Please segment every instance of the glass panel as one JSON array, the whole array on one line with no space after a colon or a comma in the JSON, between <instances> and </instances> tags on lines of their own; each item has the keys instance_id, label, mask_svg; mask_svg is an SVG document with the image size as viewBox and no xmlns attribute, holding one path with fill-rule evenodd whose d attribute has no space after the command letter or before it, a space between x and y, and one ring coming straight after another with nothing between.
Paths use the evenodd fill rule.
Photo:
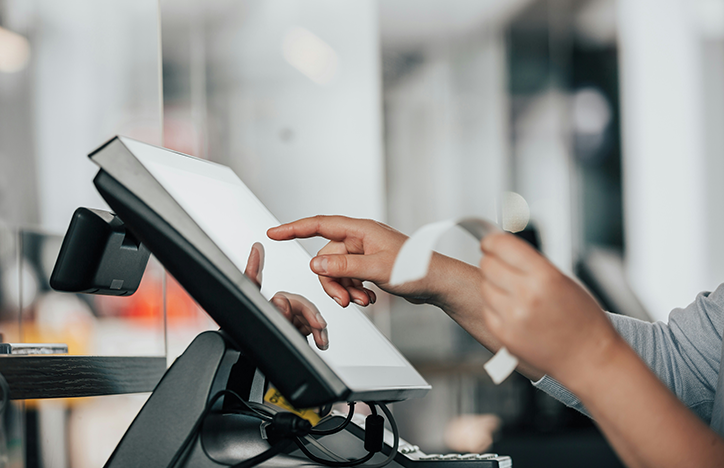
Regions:
<instances>
[{"instance_id":1,"label":"glass panel","mask_svg":"<svg viewBox=\"0 0 724 468\"><path fill-rule=\"evenodd\" d=\"M103 2L73 0L61 3L47 0L17 1L4 2L0 24L0 45L6 56L0 58L0 118L4 123L0 129L0 162L6 170L0 180L0 191L13 195L1 198L0 217L11 229L0 236L0 264L5 271L2 322L7 339L30 342L45 341L68 342L71 354L116 355L165 355L162 285L163 275L157 262L151 261L139 292L129 298L111 298L62 294L50 290L48 282L60 244L73 212L79 206L102 208L106 206L91 182L97 169L85 155L116 134L123 134L155 144L161 144L158 8L155 3L142 0ZM12 310L22 313L21 326L12 326ZM10 233L19 227L15 241ZM17 60L8 65L10 54Z\"/></svg>"},{"instance_id":2,"label":"glass panel","mask_svg":"<svg viewBox=\"0 0 724 468\"><path fill-rule=\"evenodd\" d=\"M50 290L48 281L64 234L76 207L107 208L91 183L97 169L85 155L118 133L154 144L162 144L158 2L151 0L115 0L100 2L93 0L0 0L0 184L0 332L6 342L67 342L70 354L102 356L165 356L163 270L152 257L138 293L123 299L61 293ZM111 397L12 402L4 412L0 434L0 466L39 466L72 467L102 466L145 400L146 395L122 395Z\"/></svg>"},{"instance_id":3,"label":"glass panel","mask_svg":"<svg viewBox=\"0 0 724 468\"><path fill-rule=\"evenodd\" d=\"M382 154L378 35L376 2L358 0L341 3L334 0L324 0L303 4L293 0L261 0L190 2L162 0L165 127L165 147L228 165L280 221L286 221L323 212L384 219L384 173ZM169 282L168 344L170 357L180 352L203 327L214 326L203 313L178 321L170 305L172 300L193 304L180 293L173 300ZM315 238L301 243L314 253L326 243ZM377 303L372 318L378 324L384 305Z\"/></svg>"}]
</instances>

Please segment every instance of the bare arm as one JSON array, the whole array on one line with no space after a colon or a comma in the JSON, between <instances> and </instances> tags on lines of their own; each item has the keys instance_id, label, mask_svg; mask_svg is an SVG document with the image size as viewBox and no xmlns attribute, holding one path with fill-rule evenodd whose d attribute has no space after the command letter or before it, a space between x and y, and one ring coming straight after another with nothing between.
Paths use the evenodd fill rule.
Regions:
<instances>
[{"instance_id":1,"label":"bare arm","mask_svg":"<svg viewBox=\"0 0 724 468\"><path fill-rule=\"evenodd\" d=\"M629 467L724 466L724 441L678 400L658 379L629 347L625 344L608 353L606 361L582 371L567 383L580 398L615 449Z\"/></svg>"},{"instance_id":2,"label":"bare arm","mask_svg":"<svg viewBox=\"0 0 724 468\"><path fill-rule=\"evenodd\" d=\"M317 216L300 220L271 229L267 232L270 238L278 241L319 236L330 241L310 263L311 269L319 275L321 283L327 293L343 306L347 306L351 300L363 306L375 300L362 285L362 281L369 281L388 292L404 298L414 303L428 303L440 307L478 341L493 353L501 347L500 341L486 328L480 313L483 304L479 290L482 279L479 268L439 254L434 255L428 276L422 280L394 287L389 286L390 273L398 252L407 236L379 222L336 216ZM521 363L517 370L532 380L539 380L544 374L528 364Z\"/></svg>"},{"instance_id":3,"label":"bare arm","mask_svg":"<svg viewBox=\"0 0 724 468\"><path fill-rule=\"evenodd\" d=\"M576 283L561 273L525 242L504 233L486 238L481 245L484 255L479 269L441 255L434 255L429 275L425 279L393 288L388 283L392 264L406 236L375 221L320 216L301 220L269 230L269 237L277 240L321 236L331 241L310 264L327 292L345 307L351 301L369 303L372 299L362 286L362 281L372 281L382 289L417 303L430 303L440 307L492 352L504 344L526 362L518 369L535 381L546 372L576 393L627 465L633 467L724 466L724 441L691 412L665 387L615 331L594 299Z\"/></svg>"},{"instance_id":4,"label":"bare arm","mask_svg":"<svg viewBox=\"0 0 724 468\"><path fill-rule=\"evenodd\" d=\"M466 263L435 253L431 263L430 272L425 280L428 295L425 302L437 306L444 311L474 338L492 352L497 352L502 346L500 340L489 331L480 312L485 306L482 296L478 292L483 279L479 269ZM516 370L530 380L537 381L543 377L544 373L521 359Z\"/></svg>"},{"instance_id":5,"label":"bare arm","mask_svg":"<svg viewBox=\"0 0 724 468\"><path fill-rule=\"evenodd\" d=\"M658 379L638 356L615 331L596 302L583 290L525 243L509 235L494 235L483 240L481 246L485 254L480 265L483 278L481 289L484 306L481 311L489 330L517 355L561 382L579 397L627 465L633 467L724 466L724 441L681 403Z\"/></svg>"}]
</instances>

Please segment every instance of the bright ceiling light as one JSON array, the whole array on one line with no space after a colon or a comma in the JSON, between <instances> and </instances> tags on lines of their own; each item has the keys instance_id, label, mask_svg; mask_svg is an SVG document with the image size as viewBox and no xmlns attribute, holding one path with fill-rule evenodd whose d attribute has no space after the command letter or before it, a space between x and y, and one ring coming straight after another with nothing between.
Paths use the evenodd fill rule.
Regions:
<instances>
[{"instance_id":1,"label":"bright ceiling light","mask_svg":"<svg viewBox=\"0 0 724 468\"><path fill-rule=\"evenodd\" d=\"M20 35L0 27L0 72L9 73L14 73L20 71L26 67L30 59L30 45L27 39Z\"/></svg>"},{"instance_id":2,"label":"bright ceiling light","mask_svg":"<svg viewBox=\"0 0 724 468\"><path fill-rule=\"evenodd\" d=\"M586 87L579 90L574 93L572 114L573 124L577 132L585 134L600 134L604 132L611 121L612 117L612 112L611 107L607 98L599 89L592 87Z\"/></svg>"},{"instance_id":3,"label":"bright ceiling light","mask_svg":"<svg viewBox=\"0 0 724 468\"><path fill-rule=\"evenodd\" d=\"M338 59L336 53L328 44L308 30L296 26L285 35L282 46L283 56L289 64L316 83L322 85L330 83L336 75Z\"/></svg>"}]
</instances>

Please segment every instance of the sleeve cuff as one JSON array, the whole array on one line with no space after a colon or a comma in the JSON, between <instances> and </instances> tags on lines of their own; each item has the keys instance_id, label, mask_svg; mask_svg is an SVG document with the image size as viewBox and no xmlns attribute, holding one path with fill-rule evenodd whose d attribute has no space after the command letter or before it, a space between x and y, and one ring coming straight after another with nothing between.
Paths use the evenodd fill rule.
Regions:
<instances>
[{"instance_id":1,"label":"sleeve cuff","mask_svg":"<svg viewBox=\"0 0 724 468\"><path fill-rule=\"evenodd\" d=\"M587 411L578 398L566 388L554 379L546 375L536 382L532 382L533 386L543 391L562 403L577 410L590 417Z\"/></svg>"}]
</instances>

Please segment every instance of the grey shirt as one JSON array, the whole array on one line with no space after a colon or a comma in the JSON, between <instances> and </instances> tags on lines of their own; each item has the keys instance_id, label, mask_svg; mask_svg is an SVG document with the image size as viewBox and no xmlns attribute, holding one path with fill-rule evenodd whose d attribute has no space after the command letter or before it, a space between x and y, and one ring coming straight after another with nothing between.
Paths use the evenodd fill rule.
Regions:
<instances>
[{"instance_id":1,"label":"grey shirt","mask_svg":"<svg viewBox=\"0 0 724 468\"><path fill-rule=\"evenodd\" d=\"M662 322L650 323L619 315L609 314L609 318L618 332L641 357L666 386L685 404L718 433L724 437L724 373L722 367L722 333L724 329L724 283L713 292L700 293L694 302L685 308L677 308L670 313L668 324ZM586 413L580 401L569 391L553 379L546 376L533 384L565 404Z\"/></svg>"}]
</instances>

